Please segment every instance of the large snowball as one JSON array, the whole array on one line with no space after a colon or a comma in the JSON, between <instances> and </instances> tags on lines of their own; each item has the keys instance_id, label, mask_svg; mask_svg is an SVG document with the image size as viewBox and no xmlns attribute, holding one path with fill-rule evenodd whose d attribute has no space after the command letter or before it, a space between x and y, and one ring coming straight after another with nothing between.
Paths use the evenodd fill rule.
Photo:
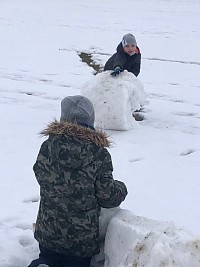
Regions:
<instances>
[{"instance_id":1,"label":"large snowball","mask_svg":"<svg viewBox=\"0 0 200 267\"><path fill-rule=\"evenodd\" d=\"M82 86L81 90L81 94L85 96L91 100L94 105L96 115L95 124L96 126L104 129L119 130L128 130L134 127L137 123L132 115L134 111L139 110L144 103L146 96L142 83L132 73L125 71L114 77L110 75L110 71L106 71L97 75L92 79Z\"/></svg>"}]
</instances>

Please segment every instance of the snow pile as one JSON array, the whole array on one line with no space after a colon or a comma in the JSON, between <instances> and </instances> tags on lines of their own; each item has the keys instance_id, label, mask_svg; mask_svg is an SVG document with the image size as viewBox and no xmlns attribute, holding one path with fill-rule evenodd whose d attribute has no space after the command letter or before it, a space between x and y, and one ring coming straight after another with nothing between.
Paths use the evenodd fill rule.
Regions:
<instances>
[{"instance_id":1,"label":"snow pile","mask_svg":"<svg viewBox=\"0 0 200 267\"><path fill-rule=\"evenodd\" d=\"M105 257L104 250L105 238L107 230L108 225L111 219L120 209L120 207L115 207L117 208L104 209L106 208L101 208L101 211L99 219L99 229L100 247L100 253L92 257L90 265L90 267L103 267L104 265Z\"/></svg>"},{"instance_id":2,"label":"snow pile","mask_svg":"<svg viewBox=\"0 0 200 267\"><path fill-rule=\"evenodd\" d=\"M82 86L81 91L82 94L90 99L94 105L95 110L96 114L96 121L95 119L96 126L104 129L119 130L128 130L134 127L137 123L132 115L134 111L139 110L144 103L146 96L143 86L139 79L135 77L132 73L125 71L116 77L112 77L110 74L110 70L99 74Z\"/></svg>"},{"instance_id":3,"label":"snow pile","mask_svg":"<svg viewBox=\"0 0 200 267\"><path fill-rule=\"evenodd\" d=\"M195 239L191 234L181 229L177 229L172 223L154 221L143 217L139 217L130 212L131 211L120 209L112 218L108 226L105 241L105 246L104 250L105 256L105 260L104 267L130 267L134 266L141 267L143 266L150 267L194 267L200 266L200 240Z\"/></svg>"},{"instance_id":4,"label":"snow pile","mask_svg":"<svg viewBox=\"0 0 200 267\"><path fill-rule=\"evenodd\" d=\"M28 266L33 259L38 257L39 250L38 249L38 244L36 240L34 239L33 234L33 230L28 228L30 226L21 225L17 225L12 227L8 225L1 225L0 230L0 267L24 267Z\"/></svg>"}]
</instances>

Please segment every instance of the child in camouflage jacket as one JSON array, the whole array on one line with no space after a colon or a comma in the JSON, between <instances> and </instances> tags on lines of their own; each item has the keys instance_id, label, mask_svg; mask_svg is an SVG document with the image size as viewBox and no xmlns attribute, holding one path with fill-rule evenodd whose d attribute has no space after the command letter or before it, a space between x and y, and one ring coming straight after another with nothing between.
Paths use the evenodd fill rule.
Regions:
<instances>
[{"instance_id":1,"label":"child in camouflage jacket","mask_svg":"<svg viewBox=\"0 0 200 267\"><path fill-rule=\"evenodd\" d=\"M39 243L40 253L38 259L32 261L29 267L47 266L52 267L88 267L90 264L91 257L99 252L99 217L101 207L108 208L118 207L125 198L127 194L127 190L124 183L113 179L112 173L113 169L111 157L107 149L110 144L105 133L94 130L94 121L95 117L93 104L85 97L77 95L64 98L61 103L61 115L60 122L56 121L50 123L46 129L42 131L42 135L49 137L41 146L36 162L33 168L37 180L40 186L40 204L36 224L34 236Z\"/></svg>"}]
</instances>

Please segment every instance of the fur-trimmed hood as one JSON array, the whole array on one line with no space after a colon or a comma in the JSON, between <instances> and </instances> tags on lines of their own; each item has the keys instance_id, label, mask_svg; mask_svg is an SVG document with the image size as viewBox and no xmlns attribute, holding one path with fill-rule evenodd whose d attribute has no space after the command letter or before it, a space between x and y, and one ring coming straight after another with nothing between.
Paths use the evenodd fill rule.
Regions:
<instances>
[{"instance_id":1,"label":"fur-trimmed hood","mask_svg":"<svg viewBox=\"0 0 200 267\"><path fill-rule=\"evenodd\" d=\"M90 141L96 144L97 146L102 147L108 147L112 144L111 143L108 139L108 135L104 132L100 130L94 130L78 124L67 121L61 122L60 122L56 120L53 122L49 123L45 129L40 132L40 135L44 136L55 135L64 135L73 136L82 139Z\"/></svg>"}]
</instances>

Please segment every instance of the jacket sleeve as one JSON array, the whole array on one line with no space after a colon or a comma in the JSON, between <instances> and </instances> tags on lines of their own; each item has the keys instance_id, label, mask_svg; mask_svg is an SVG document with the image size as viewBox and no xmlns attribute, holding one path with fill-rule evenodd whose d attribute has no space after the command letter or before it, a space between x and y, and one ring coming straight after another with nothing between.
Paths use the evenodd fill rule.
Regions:
<instances>
[{"instance_id":1,"label":"jacket sleeve","mask_svg":"<svg viewBox=\"0 0 200 267\"><path fill-rule=\"evenodd\" d=\"M113 64L113 69L116 69L114 68L118 66L121 67L124 71L124 65L126 61L126 59L124 53L118 52L117 52L114 59Z\"/></svg>"},{"instance_id":2,"label":"jacket sleeve","mask_svg":"<svg viewBox=\"0 0 200 267\"><path fill-rule=\"evenodd\" d=\"M138 76L140 72L141 62L141 54L138 54L135 62L130 71L137 77Z\"/></svg>"},{"instance_id":3,"label":"jacket sleeve","mask_svg":"<svg viewBox=\"0 0 200 267\"><path fill-rule=\"evenodd\" d=\"M104 71L111 70L113 70L113 65L114 55L110 57L105 64L104 69Z\"/></svg>"},{"instance_id":4,"label":"jacket sleeve","mask_svg":"<svg viewBox=\"0 0 200 267\"><path fill-rule=\"evenodd\" d=\"M105 154L103 162L98 174L97 177L95 185L96 195L99 205L104 208L111 208L119 206L121 203L125 198L128 192L126 187L124 183L113 179L113 175L112 174L113 170L111 157L108 151L106 150L105 149Z\"/></svg>"},{"instance_id":5,"label":"jacket sleeve","mask_svg":"<svg viewBox=\"0 0 200 267\"><path fill-rule=\"evenodd\" d=\"M109 70L114 70L116 66L117 67L118 66L122 68L123 69L125 62L125 58L123 54L123 53L118 52L116 53L109 58L104 67L104 71Z\"/></svg>"},{"instance_id":6,"label":"jacket sleeve","mask_svg":"<svg viewBox=\"0 0 200 267\"><path fill-rule=\"evenodd\" d=\"M36 179L40 186L45 188L49 182L49 178L50 176L49 172L50 164L50 160L48 148L48 142L47 140L42 143L40 150L38 154L37 159L33 167L33 170L35 174Z\"/></svg>"}]
</instances>

